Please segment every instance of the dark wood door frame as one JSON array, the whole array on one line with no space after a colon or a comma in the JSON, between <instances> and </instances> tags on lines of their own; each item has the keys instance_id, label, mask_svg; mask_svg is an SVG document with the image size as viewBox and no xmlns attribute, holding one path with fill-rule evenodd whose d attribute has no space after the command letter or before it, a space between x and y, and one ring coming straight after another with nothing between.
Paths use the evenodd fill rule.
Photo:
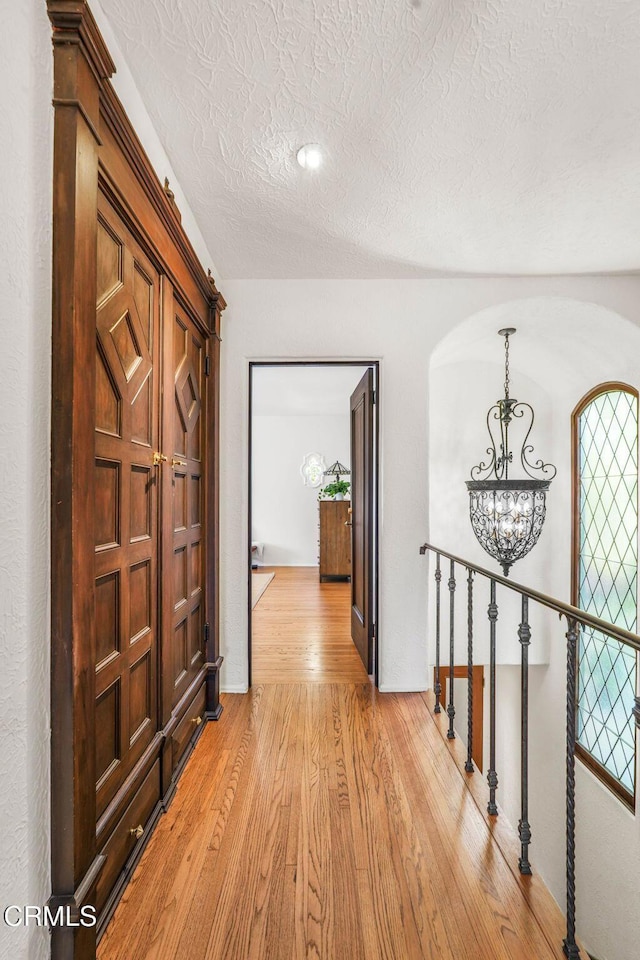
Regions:
<instances>
[{"instance_id":1,"label":"dark wood door frame","mask_svg":"<svg viewBox=\"0 0 640 960\"><path fill-rule=\"evenodd\" d=\"M369 367L350 396L350 434L351 456L351 503L352 507L351 530L352 573L351 578L351 636L368 674L372 673L374 623L373 612L373 598L370 585L372 570L372 550L371 533L374 521L373 486L371 480L374 445L373 429L375 402L375 391L373 372Z\"/></svg>"},{"instance_id":2,"label":"dark wood door frame","mask_svg":"<svg viewBox=\"0 0 640 960\"><path fill-rule=\"evenodd\" d=\"M325 367L345 366L356 367L371 367L374 372L375 405L374 422L374 525L373 558L374 576L372 585L374 593L374 620L375 628L373 650L375 685L379 684L379 494L379 408L380 386L380 360L353 359L335 360L319 360L281 360L249 361L248 406L248 539L247 543L248 631L248 683L250 688L252 681L252 606L251 589L252 555L251 545L252 519L252 493L253 445L252 428L253 406L253 370L259 367L298 367L302 366Z\"/></svg>"}]
</instances>

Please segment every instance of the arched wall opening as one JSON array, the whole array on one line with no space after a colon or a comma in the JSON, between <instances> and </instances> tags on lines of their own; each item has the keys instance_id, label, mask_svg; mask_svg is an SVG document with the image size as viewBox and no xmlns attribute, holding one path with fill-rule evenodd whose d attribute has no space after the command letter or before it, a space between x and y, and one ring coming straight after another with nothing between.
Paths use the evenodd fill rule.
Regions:
<instances>
[{"instance_id":1,"label":"arched wall opening","mask_svg":"<svg viewBox=\"0 0 640 960\"><path fill-rule=\"evenodd\" d=\"M504 393L504 341L496 332L507 325L517 328L510 349L511 395L534 406L535 422L530 439L538 456L557 465L558 473L549 490L545 529L531 553L512 567L511 578L569 603L571 574L571 413L581 398L599 382L622 381L640 389L640 329L632 321L595 303L553 296L508 301L470 315L440 339L431 356L429 371L429 541L500 574L500 568L482 549L471 530L465 484L473 465L484 459L488 441L486 412ZM578 931L594 955L632 959L640 934L640 920L634 907L634 868L640 854L640 826L637 819L579 762L577 772L577 809ZM564 740L566 664L565 625L539 608L531 610L532 640L530 651L530 817L534 838L530 859L560 903L564 904ZM519 820L520 695L519 646L516 630L520 619L519 598L498 589L497 756L499 802L513 825ZM488 663L487 584L477 581L474 601L476 663ZM460 606L456 663L466 661L466 619ZM616 885L611 882L610 863L616 862Z\"/></svg>"}]
</instances>

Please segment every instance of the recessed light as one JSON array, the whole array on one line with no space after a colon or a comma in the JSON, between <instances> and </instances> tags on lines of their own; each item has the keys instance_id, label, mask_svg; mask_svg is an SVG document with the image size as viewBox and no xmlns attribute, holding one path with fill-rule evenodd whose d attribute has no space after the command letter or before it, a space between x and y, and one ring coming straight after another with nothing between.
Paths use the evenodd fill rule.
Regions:
<instances>
[{"instance_id":1,"label":"recessed light","mask_svg":"<svg viewBox=\"0 0 640 960\"><path fill-rule=\"evenodd\" d=\"M303 169L316 170L321 166L323 157L321 148L319 144L312 143L302 146L297 153L297 160L299 164Z\"/></svg>"}]
</instances>

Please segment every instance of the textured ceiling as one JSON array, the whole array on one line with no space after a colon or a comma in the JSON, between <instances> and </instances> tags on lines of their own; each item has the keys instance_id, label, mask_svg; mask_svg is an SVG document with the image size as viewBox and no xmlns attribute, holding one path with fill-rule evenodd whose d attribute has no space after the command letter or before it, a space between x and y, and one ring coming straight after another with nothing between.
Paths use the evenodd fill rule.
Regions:
<instances>
[{"instance_id":1,"label":"textured ceiling","mask_svg":"<svg viewBox=\"0 0 640 960\"><path fill-rule=\"evenodd\" d=\"M134 0L101 0L150 114L224 278L393 277L611 272L640 269L640 0ZM320 142L328 156L321 172L303 171L294 160L297 148L305 142Z\"/></svg>"}]
</instances>

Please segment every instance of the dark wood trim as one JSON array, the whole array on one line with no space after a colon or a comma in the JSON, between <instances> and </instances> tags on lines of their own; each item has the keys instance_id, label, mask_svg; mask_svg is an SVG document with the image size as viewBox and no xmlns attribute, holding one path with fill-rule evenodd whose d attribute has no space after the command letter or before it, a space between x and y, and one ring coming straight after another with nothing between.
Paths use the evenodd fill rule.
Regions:
<instances>
[{"instance_id":1,"label":"dark wood trim","mask_svg":"<svg viewBox=\"0 0 640 960\"><path fill-rule=\"evenodd\" d=\"M253 373L254 365L251 361L249 365L248 388L248 528L247 561L248 619L248 637L247 641L248 657L248 687L252 687L252 626L253 622L252 587L252 524L253 507L252 488L253 454Z\"/></svg>"},{"instance_id":2,"label":"dark wood trim","mask_svg":"<svg viewBox=\"0 0 640 960\"><path fill-rule=\"evenodd\" d=\"M374 368L374 403L375 407L373 427L374 433L374 460L375 466L374 489L374 535L373 558L373 574L374 604L373 610L374 622L373 652L374 658L374 686L379 687L379 643L378 639L379 623L379 591L378 586L379 578L378 574L379 552L379 493L380 489L379 450L380 422L379 404L380 386L380 368L378 362Z\"/></svg>"},{"instance_id":3,"label":"dark wood trim","mask_svg":"<svg viewBox=\"0 0 640 960\"><path fill-rule=\"evenodd\" d=\"M54 913L61 906L69 906L77 912L72 914L73 920L77 922L81 906L85 903L90 892L93 888L104 866L106 859L105 855L98 855L78 887L74 892L72 896L52 896L48 899L47 904Z\"/></svg>"},{"instance_id":4,"label":"dark wood trim","mask_svg":"<svg viewBox=\"0 0 640 960\"><path fill-rule=\"evenodd\" d=\"M572 520L571 547L571 604L577 607L578 595L578 582L579 530L579 497L578 454L579 440L578 427L579 417L586 408L595 398L601 394L613 391L620 391L629 393L638 398L638 391L632 386L626 383L617 381L608 381L598 385L584 395L574 408L571 415L571 516Z\"/></svg>"},{"instance_id":5,"label":"dark wood trim","mask_svg":"<svg viewBox=\"0 0 640 960\"><path fill-rule=\"evenodd\" d=\"M253 369L259 367L284 367L297 366L330 367L335 366L368 367L373 368L374 374L375 405L374 418L374 504L375 530L373 546L373 583L369 586L373 591L373 604L375 629L373 641L374 659L374 683L378 687L379 639L379 484L380 467L379 446L380 360L355 359L335 360L319 360L279 360L249 361L248 392L248 540L247 544L248 636L247 644L248 654L248 686L252 686L252 605L251 582L252 556L251 547L252 515L252 471L253 467L252 434L253 400Z\"/></svg>"},{"instance_id":6,"label":"dark wood trim","mask_svg":"<svg viewBox=\"0 0 640 960\"><path fill-rule=\"evenodd\" d=\"M54 108L69 107L78 110L93 134L97 144L101 147L102 143L99 134L91 118L80 101L73 99L55 98L51 101Z\"/></svg>"},{"instance_id":7,"label":"dark wood trim","mask_svg":"<svg viewBox=\"0 0 640 960\"><path fill-rule=\"evenodd\" d=\"M213 296L221 311L225 309L226 303L223 296L217 289L211 275L205 273L187 235L182 227L177 209L158 179L154 169L135 131L128 120L126 113L111 84L104 84L101 90L101 114L103 121L130 167L136 171L136 178L146 197L180 255L181 259L188 267L194 281L198 285L202 297L209 301Z\"/></svg>"},{"instance_id":8,"label":"dark wood trim","mask_svg":"<svg viewBox=\"0 0 640 960\"><path fill-rule=\"evenodd\" d=\"M579 606L579 562L580 540L580 487L579 464L579 420L581 415L591 402L599 396L609 392L618 391L630 394L638 400L639 394L637 389L627 383L619 381L608 381L598 385L584 395L572 411L571 418L571 557L571 602L573 606ZM587 768L603 783L631 810L635 811L635 795L626 789L580 744L576 743L576 755ZM576 688L576 712L578 708L579 688ZM576 662L576 676L579 669Z\"/></svg>"},{"instance_id":9,"label":"dark wood trim","mask_svg":"<svg viewBox=\"0 0 640 960\"><path fill-rule=\"evenodd\" d=\"M168 430L167 423L172 424L172 406L175 402L175 387L173 363L167 361L167 352L173 330L174 299L171 279L165 275L160 275L161 321L161 399L160 449L164 449ZM170 665L172 657L171 637L173 617L173 601L169 591L160 589L160 634L158 676L160 713L159 722L165 733L172 716L173 680ZM167 531L173 531L172 502L172 471L161 469L159 479L161 495L161 536L160 553L162 570L171 570L173 562L172 534ZM171 765L169 752L168 762L162 764L162 782L163 790L169 785Z\"/></svg>"},{"instance_id":10,"label":"dark wood trim","mask_svg":"<svg viewBox=\"0 0 640 960\"><path fill-rule=\"evenodd\" d=\"M108 79L117 71L94 18L85 0L47 0L48 15L52 25L54 46L80 46L82 57L91 70L97 83Z\"/></svg>"},{"instance_id":11,"label":"dark wood trim","mask_svg":"<svg viewBox=\"0 0 640 960\"><path fill-rule=\"evenodd\" d=\"M484 718L484 665L473 665L473 713L472 757L479 770L483 772ZM441 702L447 704L447 684L449 676L449 666L441 666L440 677L442 690L441 695ZM464 665L454 666L454 679L468 679L468 666ZM433 685L435 689L435 668Z\"/></svg>"}]
</instances>

